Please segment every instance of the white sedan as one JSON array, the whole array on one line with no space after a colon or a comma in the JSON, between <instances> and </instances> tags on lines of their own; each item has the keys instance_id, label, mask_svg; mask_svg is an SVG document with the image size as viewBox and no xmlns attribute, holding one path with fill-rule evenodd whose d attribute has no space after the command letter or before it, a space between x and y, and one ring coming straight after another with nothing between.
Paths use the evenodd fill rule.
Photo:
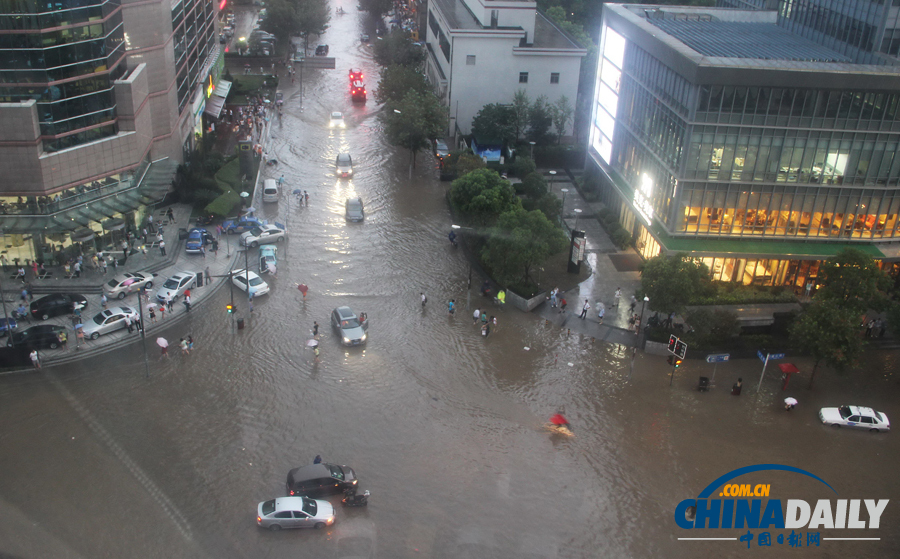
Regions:
<instances>
[{"instance_id":1,"label":"white sedan","mask_svg":"<svg viewBox=\"0 0 900 559\"><path fill-rule=\"evenodd\" d=\"M241 269L232 271L232 281L234 285L243 291L247 292L249 287L249 291L253 296L262 295L269 293L269 287L267 283L261 279L259 275L251 271Z\"/></svg>"},{"instance_id":2,"label":"white sedan","mask_svg":"<svg viewBox=\"0 0 900 559\"><path fill-rule=\"evenodd\" d=\"M162 287L158 290L156 298L161 303L165 303L171 300L175 300L184 294L186 290L193 288L196 278L198 274L193 272L178 272L166 280Z\"/></svg>"},{"instance_id":3,"label":"white sedan","mask_svg":"<svg viewBox=\"0 0 900 559\"><path fill-rule=\"evenodd\" d=\"M108 298L117 297L122 300L128 294L139 291L141 287L152 288L153 282L154 274L138 272L119 274L107 282L104 287Z\"/></svg>"},{"instance_id":4,"label":"white sedan","mask_svg":"<svg viewBox=\"0 0 900 559\"><path fill-rule=\"evenodd\" d=\"M850 405L845 405L838 407L822 408L819 413L819 417L823 424L839 427L843 426L863 429L867 429L873 432L884 431L890 431L890 424L886 415L882 412L875 411L873 408Z\"/></svg>"},{"instance_id":5,"label":"white sedan","mask_svg":"<svg viewBox=\"0 0 900 559\"><path fill-rule=\"evenodd\" d=\"M246 232L241 235L240 241L243 246L256 247L262 244L269 244L283 241L285 237L285 232L284 227L279 224L273 225L266 224L254 228Z\"/></svg>"},{"instance_id":6,"label":"white sedan","mask_svg":"<svg viewBox=\"0 0 900 559\"><path fill-rule=\"evenodd\" d=\"M329 126L331 128L345 128L345 122L343 116L341 112L333 112L330 117Z\"/></svg>"}]
</instances>

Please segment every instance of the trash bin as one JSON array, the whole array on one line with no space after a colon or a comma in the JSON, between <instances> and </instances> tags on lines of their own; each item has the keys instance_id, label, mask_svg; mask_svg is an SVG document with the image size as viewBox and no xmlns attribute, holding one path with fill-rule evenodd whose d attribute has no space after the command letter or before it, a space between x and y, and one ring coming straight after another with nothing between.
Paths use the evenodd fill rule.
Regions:
<instances>
[{"instance_id":1,"label":"trash bin","mask_svg":"<svg viewBox=\"0 0 900 559\"><path fill-rule=\"evenodd\" d=\"M702 392L710 390L709 389L709 382L710 382L708 377L701 376L700 375L699 380L698 390Z\"/></svg>"},{"instance_id":2,"label":"trash bin","mask_svg":"<svg viewBox=\"0 0 900 559\"><path fill-rule=\"evenodd\" d=\"M183 240L187 238L188 236L188 230L185 228L179 228L178 231L178 238L179 240Z\"/></svg>"},{"instance_id":3,"label":"trash bin","mask_svg":"<svg viewBox=\"0 0 900 559\"><path fill-rule=\"evenodd\" d=\"M239 330L244 329L244 319L242 318L237 318L237 327Z\"/></svg>"}]
</instances>

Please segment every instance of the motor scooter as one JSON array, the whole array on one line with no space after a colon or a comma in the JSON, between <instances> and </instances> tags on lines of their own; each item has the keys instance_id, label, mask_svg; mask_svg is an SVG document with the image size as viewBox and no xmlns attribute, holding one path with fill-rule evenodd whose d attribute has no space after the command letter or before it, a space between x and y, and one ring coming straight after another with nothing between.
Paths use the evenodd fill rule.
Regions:
<instances>
[{"instance_id":1,"label":"motor scooter","mask_svg":"<svg viewBox=\"0 0 900 559\"><path fill-rule=\"evenodd\" d=\"M367 502L370 495L369 489L367 490L361 495L357 494L357 491L355 487L351 487L344 491L344 498L340 501L344 506L355 507L360 507L367 506Z\"/></svg>"}]
</instances>

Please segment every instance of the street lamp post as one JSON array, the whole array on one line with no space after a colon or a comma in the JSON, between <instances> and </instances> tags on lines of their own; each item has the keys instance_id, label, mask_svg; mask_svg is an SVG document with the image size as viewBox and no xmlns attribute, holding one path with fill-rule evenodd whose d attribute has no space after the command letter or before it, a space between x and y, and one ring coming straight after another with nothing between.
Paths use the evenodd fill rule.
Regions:
<instances>
[{"instance_id":1,"label":"street lamp post","mask_svg":"<svg viewBox=\"0 0 900 559\"><path fill-rule=\"evenodd\" d=\"M649 297L645 295L643 299L642 308L640 317L639 328L639 341L642 337L642 333L644 330L644 326L643 328L644 323L643 319L644 315L645 306L649 301Z\"/></svg>"},{"instance_id":2,"label":"street lamp post","mask_svg":"<svg viewBox=\"0 0 900 559\"><path fill-rule=\"evenodd\" d=\"M471 290L471 283L472 267L471 262L469 260L468 269L467 289ZM457 230L467 229L471 229L471 228L460 226L455 224L451 224L451 228Z\"/></svg>"},{"instance_id":3,"label":"street lamp post","mask_svg":"<svg viewBox=\"0 0 900 559\"><path fill-rule=\"evenodd\" d=\"M534 159L533 150L536 143L535 141L531 141L529 142L530 146L530 157L532 160Z\"/></svg>"},{"instance_id":4,"label":"street lamp post","mask_svg":"<svg viewBox=\"0 0 900 559\"><path fill-rule=\"evenodd\" d=\"M563 188L560 190L563 194L563 195L561 207L560 224L562 225L564 218L565 202L566 196L569 190L567 188Z\"/></svg>"},{"instance_id":5,"label":"street lamp post","mask_svg":"<svg viewBox=\"0 0 900 559\"><path fill-rule=\"evenodd\" d=\"M576 207L573 211L575 212L576 216L575 220L575 224L573 228L573 230L577 230L578 219L580 214L581 212L582 214L582 210Z\"/></svg>"}]
</instances>

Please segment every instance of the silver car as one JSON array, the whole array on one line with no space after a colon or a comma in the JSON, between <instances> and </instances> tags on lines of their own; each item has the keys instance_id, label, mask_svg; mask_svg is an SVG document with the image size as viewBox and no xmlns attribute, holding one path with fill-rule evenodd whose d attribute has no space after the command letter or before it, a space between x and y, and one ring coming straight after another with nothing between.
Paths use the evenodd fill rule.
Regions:
<instances>
[{"instance_id":1,"label":"silver car","mask_svg":"<svg viewBox=\"0 0 900 559\"><path fill-rule=\"evenodd\" d=\"M193 288L195 283L197 274L192 272L179 272L168 278L158 291L156 297L158 302L165 303L171 300L173 301L184 294L186 290Z\"/></svg>"},{"instance_id":2,"label":"silver car","mask_svg":"<svg viewBox=\"0 0 900 559\"><path fill-rule=\"evenodd\" d=\"M367 332L368 324L366 319L358 317L350 307L343 306L334 309L331 316L331 323L333 328L339 332L342 345L360 345L365 343L367 339Z\"/></svg>"},{"instance_id":3,"label":"silver car","mask_svg":"<svg viewBox=\"0 0 900 559\"><path fill-rule=\"evenodd\" d=\"M360 196L356 198L348 198L345 203L345 219L352 222L362 222L365 218L364 204Z\"/></svg>"},{"instance_id":4,"label":"silver car","mask_svg":"<svg viewBox=\"0 0 900 559\"><path fill-rule=\"evenodd\" d=\"M154 274L139 272L132 272L115 276L104 285L105 290L108 298L117 298L122 299L130 293L139 291L141 287L152 288L153 282Z\"/></svg>"},{"instance_id":5,"label":"silver car","mask_svg":"<svg viewBox=\"0 0 900 559\"><path fill-rule=\"evenodd\" d=\"M275 531L282 529L301 528L313 528L320 529L333 524L335 520L335 512L333 507L328 501L299 497L281 497L259 503L257 520L258 526Z\"/></svg>"},{"instance_id":6,"label":"silver car","mask_svg":"<svg viewBox=\"0 0 900 559\"><path fill-rule=\"evenodd\" d=\"M85 322L83 326L84 336L94 340L98 339L102 335L122 329L126 327L125 317L128 316L135 322L138 318L138 313L129 307L115 307L103 311Z\"/></svg>"}]
</instances>

